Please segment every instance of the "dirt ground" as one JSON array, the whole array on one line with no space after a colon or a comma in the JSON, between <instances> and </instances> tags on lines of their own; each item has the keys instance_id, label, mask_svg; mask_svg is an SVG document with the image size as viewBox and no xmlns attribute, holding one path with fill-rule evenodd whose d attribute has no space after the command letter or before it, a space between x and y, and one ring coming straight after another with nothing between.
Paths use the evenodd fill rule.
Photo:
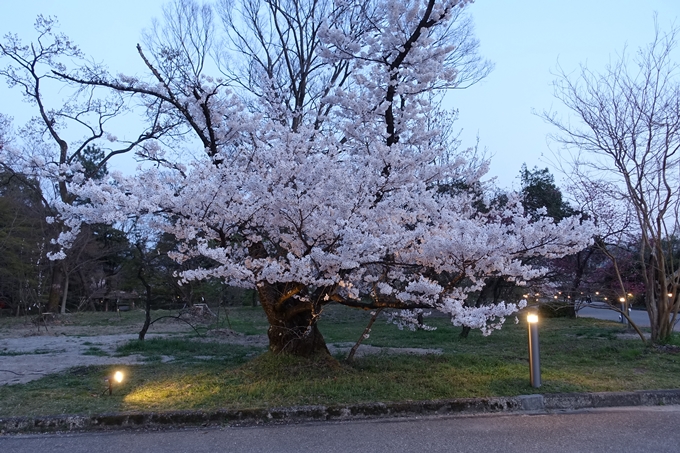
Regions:
<instances>
[{"instance_id":1,"label":"dirt ground","mask_svg":"<svg viewBox=\"0 0 680 453\"><path fill-rule=\"evenodd\" d=\"M72 325L58 321L38 325L34 323L16 323L3 326L0 330L0 385L7 385L24 383L77 366L102 365L127 365L143 363L143 356L133 355L118 357L114 356L117 347L129 341L137 339L141 324L120 325L114 316L110 325ZM267 335L245 335L225 329L218 329L209 332L205 340L263 347L267 346ZM192 332L192 328L188 324L173 319L169 319L152 325L145 338L174 337L183 336ZM413 348L380 348L363 344L358 350L356 356L385 353L441 354L442 350ZM347 354L353 343L328 344L329 352ZM170 361L173 357L164 357L163 360Z\"/></svg>"},{"instance_id":2,"label":"dirt ground","mask_svg":"<svg viewBox=\"0 0 680 453\"><path fill-rule=\"evenodd\" d=\"M17 323L0 329L0 385L23 383L76 366L127 364L142 363L142 357L137 355L118 357L113 356L117 347L127 342L138 338L139 325L82 326L48 322L42 325L31 323ZM163 337L186 334L191 328L186 324L175 321L151 326L146 338Z\"/></svg>"}]
</instances>

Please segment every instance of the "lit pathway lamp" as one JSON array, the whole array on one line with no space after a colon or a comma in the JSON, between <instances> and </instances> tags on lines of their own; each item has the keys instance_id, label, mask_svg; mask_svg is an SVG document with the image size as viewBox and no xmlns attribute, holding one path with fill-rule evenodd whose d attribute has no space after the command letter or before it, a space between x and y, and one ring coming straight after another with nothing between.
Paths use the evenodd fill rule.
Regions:
<instances>
[{"instance_id":1,"label":"lit pathway lamp","mask_svg":"<svg viewBox=\"0 0 680 453\"><path fill-rule=\"evenodd\" d=\"M113 385L114 381L119 384L123 381L124 376L122 372L121 371L117 371L111 376L109 376L104 379L107 383L107 388L104 392L105 394L108 390L108 395L112 395Z\"/></svg>"},{"instance_id":2,"label":"lit pathway lamp","mask_svg":"<svg viewBox=\"0 0 680 453\"><path fill-rule=\"evenodd\" d=\"M619 300L621 307L622 314L621 317L621 321L624 325L628 325L628 321L624 314L625 314L627 309L626 304L627 306L626 299L622 296Z\"/></svg>"},{"instance_id":3,"label":"lit pathway lamp","mask_svg":"<svg viewBox=\"0 0 680 453\"><path fill-rule=\"evenodd\" d=\"M531 313L527 314L528 332L529 362L530 366L530 383L533 388L539 388L541 384L540 360L538 330L538 315L535 313Z\"/></svg>"}]
</instances>

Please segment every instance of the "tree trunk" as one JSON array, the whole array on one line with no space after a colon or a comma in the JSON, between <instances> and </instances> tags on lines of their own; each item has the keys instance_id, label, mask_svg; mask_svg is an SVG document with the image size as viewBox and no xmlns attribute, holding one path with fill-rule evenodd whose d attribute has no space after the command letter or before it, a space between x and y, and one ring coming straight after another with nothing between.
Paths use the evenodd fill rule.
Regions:
<instances>
[{"instance_id":1,"label":"tree trunk","mask_svg":"<svg viewBox=\"0 0 680 453\"><path fill-rule=\"evenodd\" d=\"M61 309L60 313L65 315L66 311L66 305L68 293L69 285L69 276L70 275L66 274L64 280L64 287L61 305Z\"/></svg>"},{"instance_id":2,"label":"tree trunk","mask_svg":"<svg viewBox=\"0 0 680 453\"><path fill-rule=\"evenodd\" d=\"M51 282L48 300L47 311L53 313L57 313L59 310L61 295L61 283L63 279L63 275L61 263L54 263L52 266Z\"/></svg>"},{"instance_id":3,"label":"tree trunk","mask_svg":"<svg viewBox=\"0 0 680 453\"><path fill-rule=\"evenodd\" d=\"M383 309L379 308L373 313L366 327L359 338L355 344L351 349L346 359L346 362L352 362L357 351L364 339L368 338L369 333L370 334L372 326L376 320L378 316Z\"/></svg>"},{"instance_id":4,"label":"tree trunk","mask_svg":"<svg viewBox=\"0 0 680 453\"><path fill-rule=\"evenodd\" d=\"M574 256L576 263L576 269L574 277L571 283L571 287L569 293L571 297L571 301L575 306L577 298L577 292L582 282L589 261L595 251L595 246L589 246L586 250L577 252Z\"/></svg>"},{"instance_id":5,"label":"tree trunk","mask_svg":"<svg viewBox=\"0 0 680 453\"><path fill-rule=\"evenodd\" d=\"M670 301L667 292L667 287L665 275L663 269L663 263L658 255L651 254L648 264L648 277L645 282L646 286L646 301L648 314L650 319L651 335L651 341L654 343L663 343L669 340L673 330L671 323ZM648 280L651 284L647 285Z\"/></svg>"},{"instance_id":6,"label":"tree trunk","mask_svg":"<svg viewBox=\"0 0 680 453\"><path fill-rule=\"evenodd\" d=\"M323 337L317 327L317 322L321 307L316 303L302 301L294 297L302 291L303 286L292 283L286 284L270 284L265 282L259 284L258 291L259 299L270 325L268 332L270 352L283 353L299 356L307 357L319 354L330 355Z\"/></svg>"},{"instance_id":7,"label":"tree trunk","mask_svg":"<svg viewBox=\"0 0 680 453\"><path fill-rule=\"evenodd\" d=\"M143 267L140 267L140 270L138 272L138 278L142 283L145 288L146 297L145 300L145 320L142 328L140 332L138 337L139 341L143 341L151 323L151 310L152 292L151 287L144 277L143 272Z\"/></svg>"}]
</instances>

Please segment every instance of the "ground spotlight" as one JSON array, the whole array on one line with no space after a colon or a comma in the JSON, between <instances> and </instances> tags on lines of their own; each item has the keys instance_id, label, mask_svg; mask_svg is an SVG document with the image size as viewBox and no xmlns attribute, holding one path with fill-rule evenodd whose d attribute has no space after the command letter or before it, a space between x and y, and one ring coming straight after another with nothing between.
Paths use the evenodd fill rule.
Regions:
<instances>
[{"instance_id":1,"label":"ground spotlight","mask_svg":"<svg viewBox=\"0 0 680 453\"><path fill-rule=\"evenodd\" d=\"M105 382L107 383L107 388L102 392L106 394L107 390L109 395L112 395L113 388L113 384L114 382L118 384L122 383L124 379L124 375L122 371L114 371L116 372L112 375L105 378Z\"/></svg>"}]
</instances>

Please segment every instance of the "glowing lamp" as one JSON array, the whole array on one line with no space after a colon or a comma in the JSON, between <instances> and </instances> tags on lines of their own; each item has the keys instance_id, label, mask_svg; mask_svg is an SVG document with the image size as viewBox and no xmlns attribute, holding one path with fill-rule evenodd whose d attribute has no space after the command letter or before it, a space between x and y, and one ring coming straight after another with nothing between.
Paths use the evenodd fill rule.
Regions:
<instances>
[{"instance_id":1,"label":"glowing lamp","mask_svg":"<svg viewBox=\"0 0 680 453\"><path fill-rule=\"evenodd\" d=\"M537 388L541 386L540 357L539 349L538 326L538 316L535 312L527 314L528 330L528 344L529 354L530 376L530 383L532 387Z\"/></svg>"},{"instance_id":2,"label":"glowing lamp","mask_svg":"<svg viewBox=\"0 0 680 453\"><path fill-rule=\"evenodd\" d=\"M119 384L123 381L124 377L124 374L120 371L116 371L114 374L105 378L105 382L107 383L107 387L104 391L103 394L107 392L110 396L111 395L113 390L113 383L114 381Z\"/></svg>"}]
</instances>

